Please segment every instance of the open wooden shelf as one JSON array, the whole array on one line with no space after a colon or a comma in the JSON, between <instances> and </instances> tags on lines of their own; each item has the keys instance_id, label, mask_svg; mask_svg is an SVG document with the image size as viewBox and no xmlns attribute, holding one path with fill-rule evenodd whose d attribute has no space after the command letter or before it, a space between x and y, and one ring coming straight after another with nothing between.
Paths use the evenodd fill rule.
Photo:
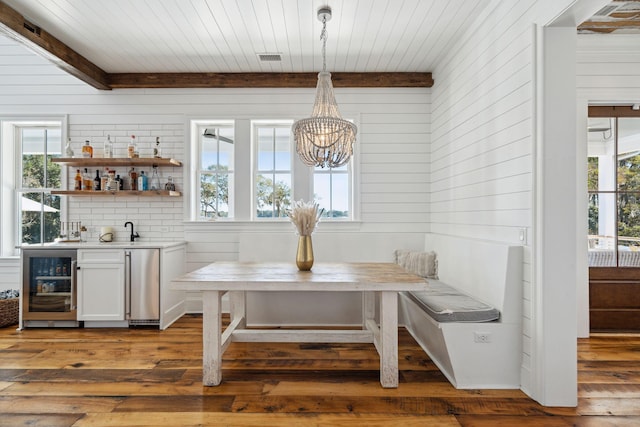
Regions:
<instances>
[{"instance_id":1,"label":"open wooden shelf","mask_svg":"<svg viewBox=\"0 0 640 427\"><path fill-rule=\"evenodd\" d=\"M64 163L71 166L91 167L110 166L116 167L121 166L166 166L181 167L183 163L178 160L171 158L77 158L52 158L51 161L55 163Z\"/></svg>"},{"instance_id":2,"label":"open wooden shelf","mask_svg":"<svg viewBox=\"0 0 640 427\"><path fill-rule=\"evenodd\" d=\"M59 195L82 196L93 196L97 197L104 196L115 196L119 197L128 196L141 196L145 197L154 196L161 196L178 197L182 195L182 193L178 191L158 190L139 191L135 190L105 191L89 191L67 190L52 190L51 194Z\"/></svg>"}]
</instances>

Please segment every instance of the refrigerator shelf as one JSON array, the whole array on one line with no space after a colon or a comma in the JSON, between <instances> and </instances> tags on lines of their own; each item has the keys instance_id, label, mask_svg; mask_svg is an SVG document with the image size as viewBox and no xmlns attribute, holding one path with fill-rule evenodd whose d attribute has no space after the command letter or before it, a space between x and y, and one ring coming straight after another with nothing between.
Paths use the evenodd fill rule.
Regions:
<instances>
[{"instance_id":1,"label":"refrigerator shelf","mask_svg":"<svg viewBox=\"0 0 640 427\"><path fill-rule=\"evenodd\" d=\"M57 292L53 291L55 292L39 293L34 294L35 296L44 297L55 297L66 296L70 296L72 295L71 292Z\"/></svg>"}]
</instances>

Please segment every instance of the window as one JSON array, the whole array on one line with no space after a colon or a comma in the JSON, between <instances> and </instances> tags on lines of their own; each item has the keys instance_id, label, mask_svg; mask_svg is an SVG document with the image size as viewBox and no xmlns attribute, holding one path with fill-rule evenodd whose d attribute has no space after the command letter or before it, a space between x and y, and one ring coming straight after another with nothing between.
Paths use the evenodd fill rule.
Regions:
<instances>
[{"instance_id":1,"label":"window","mask_svg":"<svg viewBox=\"0 0 640 427\"><path fill-rule=\"evenodd\" d=\"M614 112L610 117L589 117L588 160L589 262L591 266L640 266L640 117L616 117Z\"/></svg>"},{"instance_id":2,"label":"window","mask_svg":"<svg viewBox=\"0 0 640 427\"><path fill-rule=\"evenodd\" d=\"M315 168L313 181L314 199L319 205L323 212L322 216L326 218L351 218L351 213L350 204L351 196L350 192L352 187L350 184L351 172L351 161L347 164L337 168Z\"/></svg>"},{"instance_id":3,"label":"window","mask_svg":"<svg viewBox=\"0 0 640 427\"><path fill-rule=\"evenodd\" d=\"M256 140L256 159L257 163L255 177L255 214L257 218L277 218L286 217L291 204L292 194L292 158L291 135L291 123L287 124L255 124L254 133Z\"/></svg>"},{"instance_id":4,"label":"window","mask_svg":"<svg viewBox=\"0 0 640 427\"><path fill-rule=\"evenodd\" d=\"M21 187L18 191L20 196L21 218L20 243L36 243L51 242L60 235L60 197L49 194L51 189L61 188L61 164L51 162L52 157L60 157L62 145L61 140L61 129L50 127L19 127L19 134L22 157L21 168Z\"/></svg>"},{"instance_id":5,"label":"window","mask_svg":"<svg viewBox=\"0 0 640 427\"><path fill-rule=\"evenodd\" d=\"M0 238L2 245L2 255L10 255L16 252L11 247L20 244L51 242L60 235L61 213L61 200L60 196L50 194L51 190L61 188L62 170L60 164L51 162L52 158L62 156L62 123L58 121L47 122L25 121L2 121L2 192L0 216L2 220L2 228L0 232Z\"/></svg>"},{"instance_id":6,"label":"window","mask_svg":"<svg viewBox=\"0 0 640 427\"><path fill-rule=\"evenodd\" d=\"M238 118L233 120L198 119L190 121L191 137L191 163L195 169L190 179L189 194L192 220L202 221L225 219L237 221L286 221L293 200L315 200L323 210L325 221L343 221L354 220L354 161L335 169L310 168L302 163L297 157L291 132L292 119L260 119Z\"/></svg>"},{"instance_id":7,"label":"window","mask_svg":"<svg viewBox=\"0 0 640 427\"><path fill-rule=\"evenodd\" d=\"M234 158L234 129L232 125L221 126L209 125L200 125L198 131L200 144L199 157L198 187L199 201L199 216L204 219L221 218L233 218Z\"/></svg>"}]
</instances>

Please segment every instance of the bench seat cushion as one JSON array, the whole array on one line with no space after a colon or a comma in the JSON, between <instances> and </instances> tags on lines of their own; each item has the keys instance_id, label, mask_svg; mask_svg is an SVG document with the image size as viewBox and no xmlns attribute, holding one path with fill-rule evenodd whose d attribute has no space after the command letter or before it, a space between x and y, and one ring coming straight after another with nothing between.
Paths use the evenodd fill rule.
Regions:
<instances>
[{"instance_id":1,"label":"bench seat cushion","mask_svg":"<svg viewBox=\"0 0 640 427\"><path fill-rule=\"evenodd\" d=\"M429 285L429 289L425 291L406 292L405 294L419 306L428 314L438 322L486 322L498 320L500 317L500 312L495 308L479 301L438 280L429 279L427 281Z\"/></svg>"}]
</instances>

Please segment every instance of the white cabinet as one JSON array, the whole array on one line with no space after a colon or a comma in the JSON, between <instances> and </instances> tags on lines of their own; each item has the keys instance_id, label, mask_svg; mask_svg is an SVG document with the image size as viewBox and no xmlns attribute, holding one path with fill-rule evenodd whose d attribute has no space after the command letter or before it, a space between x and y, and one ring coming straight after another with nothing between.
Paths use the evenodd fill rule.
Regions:
<instances>
[{"instance_id":1,"label":"white cabinet","mask_svg":"<svg viewBox=\"0 0 640 427\"><path fill-rule=\"evenodd\" d=\"M120 249L79 249L77 254L78 264L77 279L78 291L78 320L85 321L125 321L125 272L124 251Z\"/></svg>"}]
</instances>

